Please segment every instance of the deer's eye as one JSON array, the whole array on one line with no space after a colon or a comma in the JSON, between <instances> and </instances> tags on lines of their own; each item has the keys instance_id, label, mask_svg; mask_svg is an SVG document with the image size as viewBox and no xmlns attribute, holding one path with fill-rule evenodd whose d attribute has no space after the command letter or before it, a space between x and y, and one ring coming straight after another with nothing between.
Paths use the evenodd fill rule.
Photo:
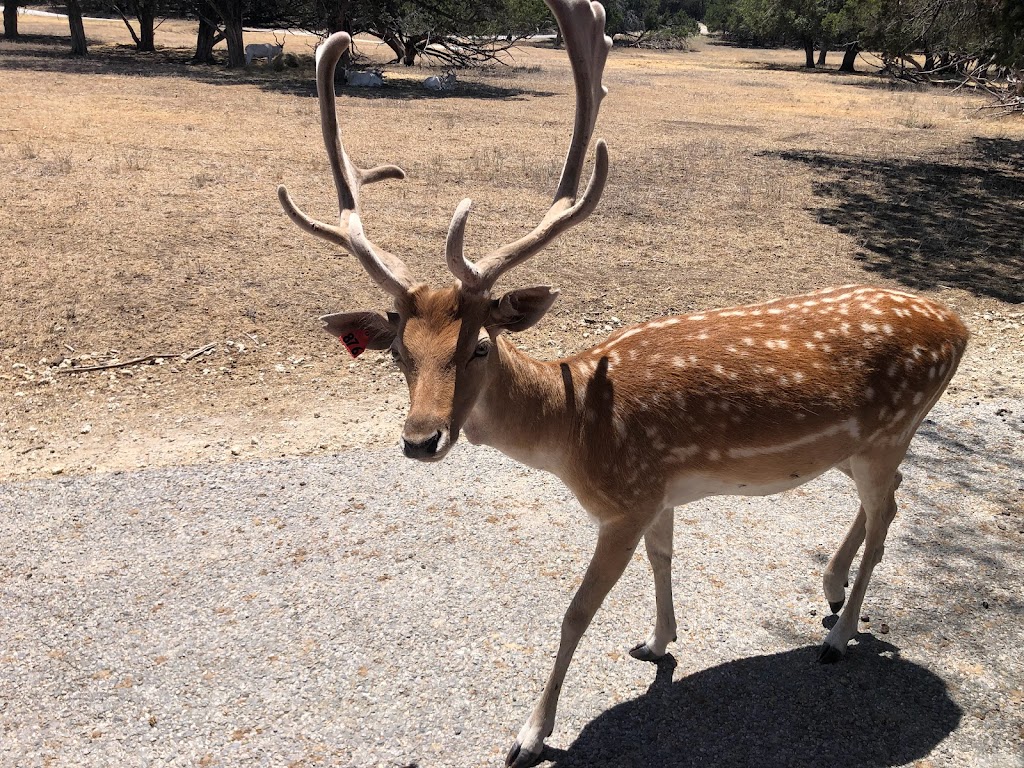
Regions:
<instances>
[{"instance_id":1,"label":"deer's eye","mask_svg":"<svg viewBox=\"0 0 1024 768\"><path fill-rule=\"evenodd\" d=\"M491 341L488 339L483 339L478 342L473 354L473 358L479 358L486 357L490 352L492 345Z\"/></svg>"}]
</instances>

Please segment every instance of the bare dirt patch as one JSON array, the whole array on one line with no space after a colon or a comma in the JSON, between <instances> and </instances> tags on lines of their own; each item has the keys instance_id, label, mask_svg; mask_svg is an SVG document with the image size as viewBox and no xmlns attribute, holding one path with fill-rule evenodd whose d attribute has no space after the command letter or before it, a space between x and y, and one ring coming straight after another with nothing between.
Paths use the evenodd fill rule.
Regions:
<instances>
[{"instance_id":1,"label":"bare dirt patch","mask_svg":"<svg viewBox=\"0 0 1024 768\"><path fill-rule=\"evenodd\" d=\"M82 62L68 58L59 22L23 16L24 43L0 42L0 242L0 474L20 476L245 457L317 453L396 440L406 401L404 385L389 361L369 354L354 364L319 328L318 314L345 309L386 309L386 301L351 259L303 235L281 213L273 190L284 181L305 210L330 219L335 201L319 135L310 61L280 73L262 65L240 73L187 64L195 29L168 21L157 34L168 47L146 57L133 53L120 23L89 23L92 56ZM519 340L531 352L550 359L584 348L618 326L658 315L758 300L836 283L863 281L902 286L940 297L964 315L976 337L950 396L977 399L1024 392L1024 202L1024 124L981 117L970 94L894 89L874 76L799 71L800 53L753 51L703 44L691 53L613 50L605 80L610 90L597 128L611 149L613 175L593 217L515 273L505 284L552 283L564 291L552 315ZM345 91L339 100L347 145L360 164L396 162L410 174L405 182L373 185L363 195L367 227L375 241L406 259L418 277L446 282L442 244L451 213L462 196L475 198L466 247L471 255L515 238L539 220L555 186L570 128L571 86L563 52L524 45L513 67L462 74L455 92L429 95L417 86L428 70L387 67L388 86L378 91ZM69 367L196 350L214 344L206 354L89 373L65 373Z\"/></svg>"}]
</instances>

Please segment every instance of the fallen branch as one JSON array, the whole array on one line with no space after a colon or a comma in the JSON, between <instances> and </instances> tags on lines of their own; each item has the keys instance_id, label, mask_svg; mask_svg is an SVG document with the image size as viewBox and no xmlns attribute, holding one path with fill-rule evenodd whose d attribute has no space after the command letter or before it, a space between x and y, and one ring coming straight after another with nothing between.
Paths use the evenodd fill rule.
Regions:
<instances>
[{"instance_id":1,"label":"fallen branch","mask_svg":"<svg viewBox=\"0 0 1024 768\"><path fill-rule=\"evenodd\" d=\"M190 352L185 356L183 352L183 362L187 362L213 349L216 345L215 343L211 343Z\"/></svg>"},{"instance_id":2,"label":"fallen branch","mask_svg":"<svg viewBox=\"0 0 1024 768\"><path fill-rule=\"evenodd\" d=\"M976 111L987 110L998 110L997 116L1019 113L1024 114L1024 100L1020 97L1014 97L1016 98L996 103L979 106Z\"/></svg>"},{"instance_id":3,"label":"fallen branch","mask_svg":"<svg viewBox=\"0 0 1024 768\"><path fill-rule=\"evenodd\" d=\"M125 361L108 363L90 366L72 367L57 370L61 373L69 373L86 372L100 370L120 368L147 362L157 359L166 359L182 356L179 354L151 354Z\"/></svg>"},{"instance_id":4,"label":"fallen branch","mask_svg":"<svg viewBox=\"0 0 1024 768\"><path fill-rule=\"evenodd\" d=\"M187 353L159 353L142 356L119 362L113 362L88 366L73 367L58 369L59 373L74 373L113 369L145 363L159 359L181 358L182 362L187 362L215 348L216 343L211 343Z\"/></svg>"}]
</instances>

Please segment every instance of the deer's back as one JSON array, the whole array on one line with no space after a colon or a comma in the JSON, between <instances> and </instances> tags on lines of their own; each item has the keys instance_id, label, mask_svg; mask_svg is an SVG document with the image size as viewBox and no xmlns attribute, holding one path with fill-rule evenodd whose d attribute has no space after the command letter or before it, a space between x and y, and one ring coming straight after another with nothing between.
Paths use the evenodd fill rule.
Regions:
<instances>
[{"instance_id":1,"label":"deer's back","mask_svg":"<svg viewBox=\"0 0 1024 768\"><path fill-rule=\"evenodd\" d=\"M584 402L578 432L577 463L603 466L606 481L615 486L666 485L691 475L707 479L697 497L720 492L718 478L725 478L730 492L763 494L800 484L857 452L905 442L946 387L965 349L968 333L956 314L937 302L900 291L866 286L844 286L762 303L660 319L619 331L570 362Z\"/></svg>"}]
</instances>

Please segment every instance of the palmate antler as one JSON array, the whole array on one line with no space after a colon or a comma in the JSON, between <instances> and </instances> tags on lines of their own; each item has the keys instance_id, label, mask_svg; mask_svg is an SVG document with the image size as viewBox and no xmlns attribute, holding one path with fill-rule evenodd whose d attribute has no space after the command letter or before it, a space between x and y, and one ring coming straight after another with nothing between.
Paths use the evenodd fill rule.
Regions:
<instances>
[{"instance_id":1,"label":"palmate antler","mask_svg":"<svg viewBox=\"0 0 1024 768\"><path fill-rule=\"evenodd\" d=\"M596 208L608 176L608 154L604 140L597 141L595 168L582 198L578 194L586 152L592 137L600 105L607 91L600 81L612 40L604 35L605 12L600 3L587 0L545 0L559 24L573 71L576 94L576 111L571 142L551 208L532 232L494 251L474 264L465 258L463 247L465 228L472 201L465 199L458 206L449 227L446 245L446 264L467 291L487 293L501 275L539 251L560 234L586 218ZM415 282L402 260L372 244L364 235L359 212L358 194L361 185L389 178L404 179L404 171L392 164L363 170L353 165L344 150L338 127L335 102L334 75L337 62L352 43L348 33L335 33L316 51L317 83L323 136L339 199L340 226L332 226L311 218L295 205L284 186L278 187L278 196L285 211L303 230L336 244L357 257L372 279L385 291L395 297L407 293Z\"/></svg>"},{"instance_id":2,"label":"palmate antler","mask_svg":"<svg viewBox=\"0 0 1024 768\"><path fill-rule=\"evenodd\" d=\"M331 36L316 52L316 73L322 132L337 192L340 215L340 226L332 226L311 218L297 207L283 185L278 187L278 196L282 206L291 219L305 231L340 246L357 258L373 280L386 292L396 297L405 293L415 282L405 264L397 257L373 245L364 235L359 210L359 193L361 186L385 179L405 179L405 172L395 165L383 165L368 169L357 168L348 157L343 146L337 120L334 80L337 63L351 45L351 36L341 31Z\"/></svg>"},{"instance_id":3,"label":"palmate antler","mask_svg":"<svg viewBox=\"0 0 1024 768\"><path fill-rule=\"evenodd\" d=\"M472 200L464 199L457 208L449 228L446 249L447 266L468 290L487 292L502 274L535 254L563 232L586 218L599 202L608 175L608 153L604 140L597 141L595 167L583 197L577 198L585 155L593 133L601 102L608 90L600 82L612 40L604 35L605 11L600 3L586 0L545 0L558 22L573 71L576 93L576 108L573 134L553 203L541 222L532 232L490 253L474 265L466 259L463 251L464 231Z\"/></svg>"}]
</instances>

